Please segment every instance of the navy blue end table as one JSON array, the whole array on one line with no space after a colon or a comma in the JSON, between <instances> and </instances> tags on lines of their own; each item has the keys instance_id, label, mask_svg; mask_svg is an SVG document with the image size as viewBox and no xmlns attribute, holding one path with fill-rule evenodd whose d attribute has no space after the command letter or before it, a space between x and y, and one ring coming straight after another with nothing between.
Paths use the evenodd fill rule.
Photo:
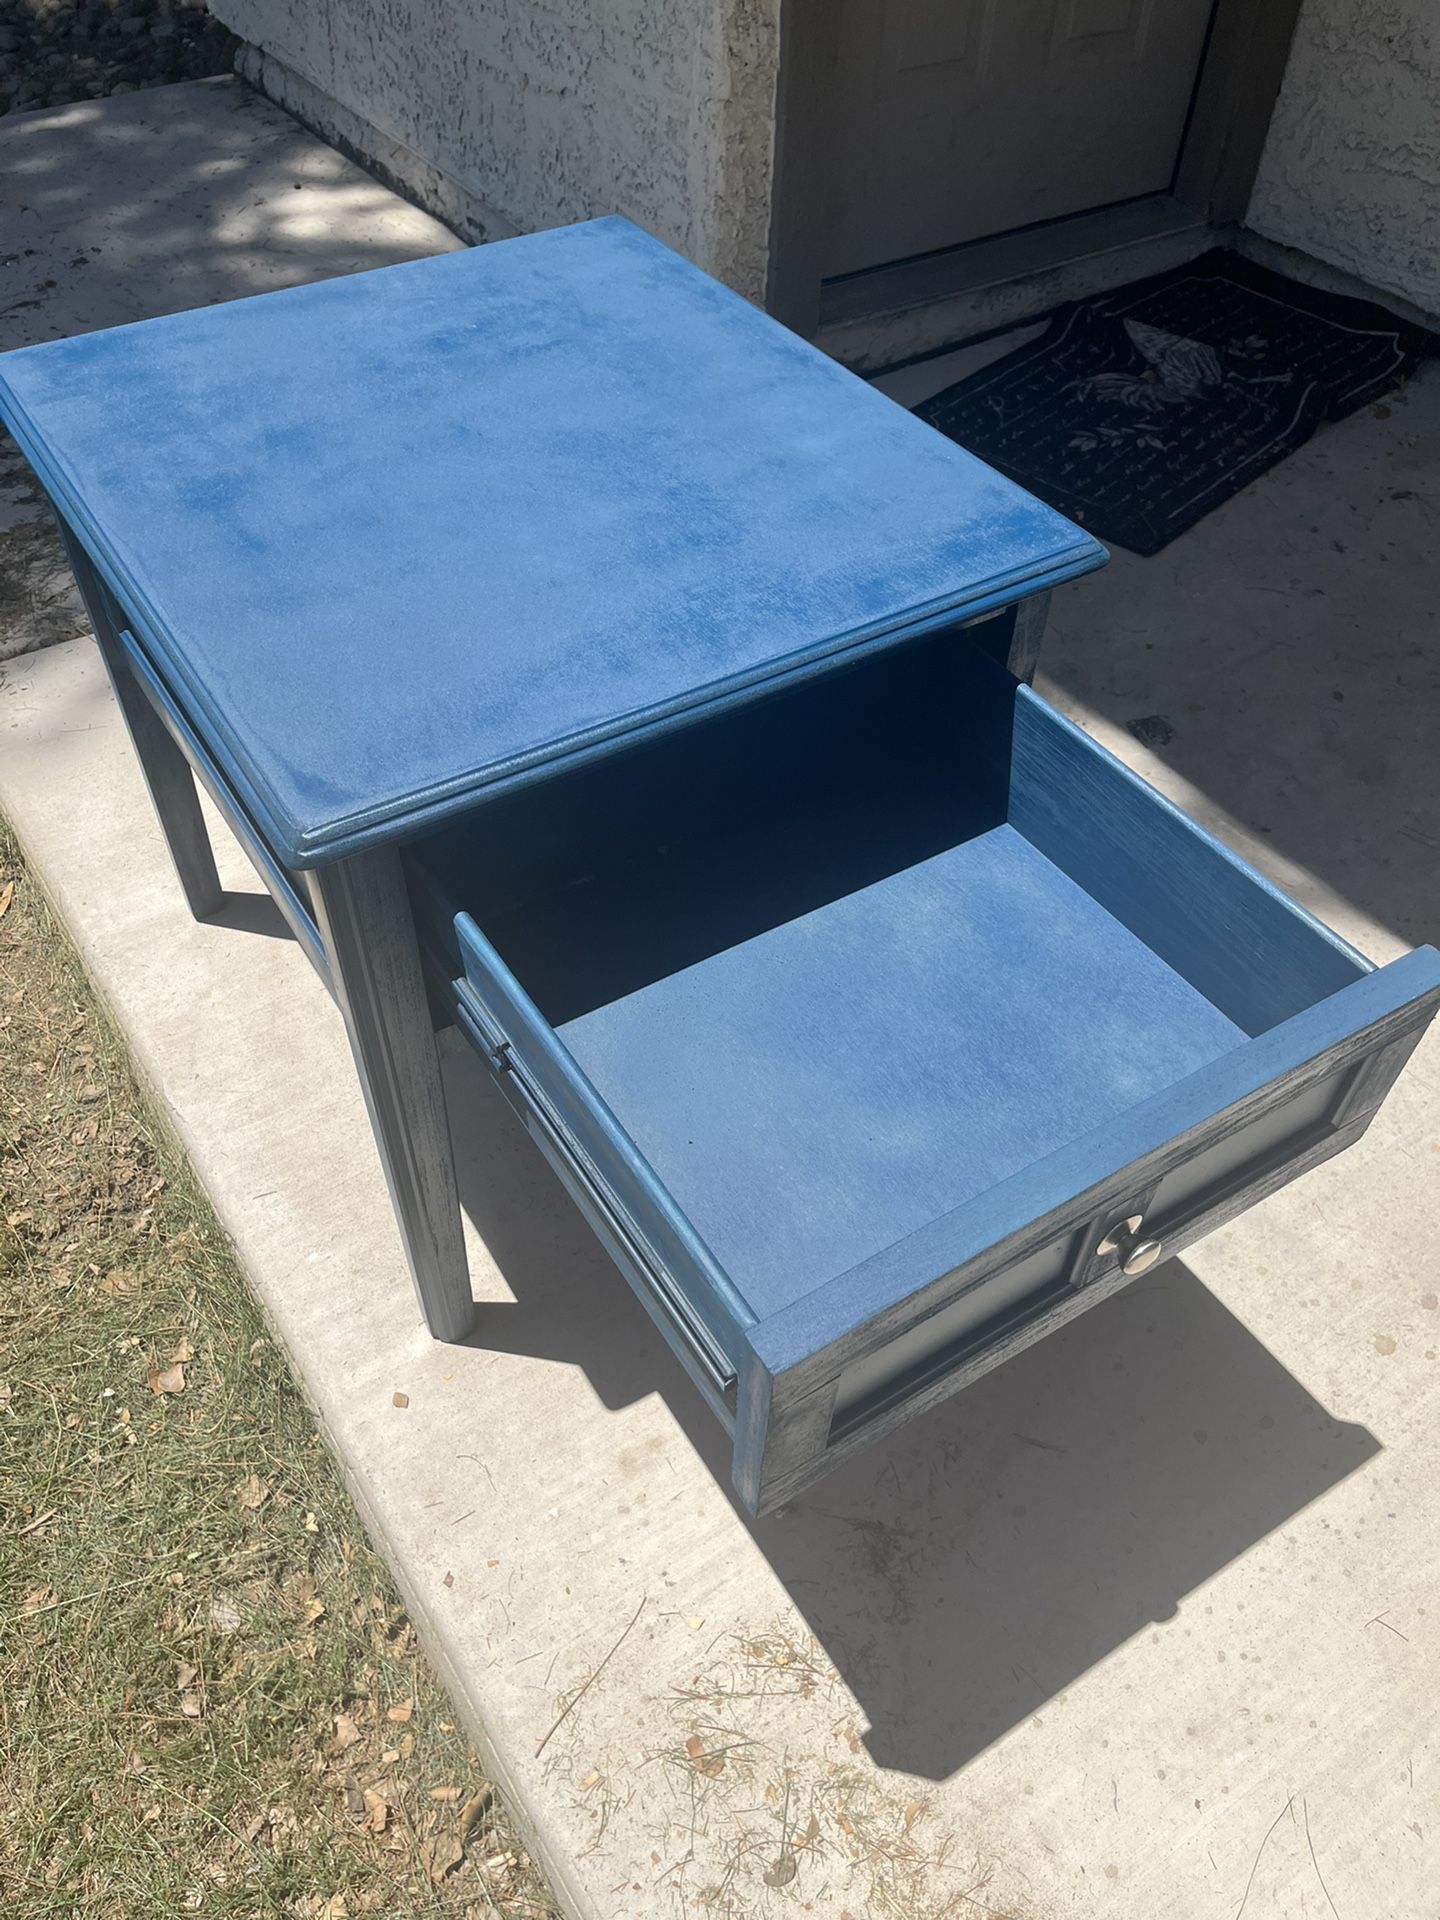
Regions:
<instances>
[{"instance_id":1,"label":"navy blue end table","mask_svg":"<svg viewBox=\"0 0 1440 1920\"><path fill-rule=\"evenodd\" d=\"M453 1019L468 1035L734 1440L737 1496L751 1513L773 1507L833 1464L1358 1136L1440 1002L1440 958L1426 948L1378 971L1051 710L1029 687L1047 590L1104 562L1097 543L622 220L602 221L23 350L0 360L0 411L49 493L190 908L203 918L221 897L194 781L206 786L341 1007L423 1314L437 1338L464 1338L475 1323L433 1027Z\"/></svg>"}]
</instances>

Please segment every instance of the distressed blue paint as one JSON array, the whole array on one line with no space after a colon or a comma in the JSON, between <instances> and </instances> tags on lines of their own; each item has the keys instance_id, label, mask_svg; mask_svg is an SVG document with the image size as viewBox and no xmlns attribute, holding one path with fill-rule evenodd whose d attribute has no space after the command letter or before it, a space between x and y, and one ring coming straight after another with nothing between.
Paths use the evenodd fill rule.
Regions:
<instances>
[{"instance_id":1,"label":"distressed blue paint","mask_svg":"<svg viewBox=\"0 0 1440 1920\"><path fill-rule=\"evenodd\" d=\"M736 1485L752 1509L761 1496L771 1421L797 1418L791 1372L817 1391L830 1351L974 1260L973 1278L1036 1224L1197 1129L1196 1153L1225 1130L1238 1102L1271 1096L1324 1053L1405 1013L1422 1023L1440 995L1440 956L1427 948L1378 971L962 638L938 633L510 796L416 849L435 913L458 909L459 961L490 1028L537 1083L574 1164L641 1232L671 1286L690 1302L737 1370ZM1237 1134L1234 1179L1240 1189L1260 1171L1275 1131L1262 1117L1250 1164Z\"/></svg>"},{"instance_id":2,"label":"distressed blue paint","mask_svg":"<svg viewBox=\"0 0 1440 1920\"><path fill-rule=\"evenodd\" d=\"M569 1023L560 1036L755 1312L764 1317L1244 1041L1237 1028L1011 827L1003 825Z\"/></svg>"},{"instance_id":3,"label":"distressed blue paint","mask_svg":"<svg viewBox=\"0 0 1440 1920\"><path fill-rule=\"evenodd\" d=\"M1371 973L1035 1163L953 1212L937 1219L757 1326L750 1337L759 1356L774 1374L792 1368L909 1295L1181 1135L1404 1007L1430 1000L1440 991L1440 952L1424 946Z\"/></svg>"},{"instance_id":4,"label":"distressed blue paint","mask_svg":"<svg viewBox=\"0 0 1440 1920\"><path fill-rule=\"evenodd\" d=\"M1140 778L1025 687L1016 696L1010 816L1015 825L1250 1035L1256 1035L1359 978L1372 964L1199 827Z\"/></svg>"},{"instance_id":5,"label":"distressed blue paint","mask_svg":"<svg viewBox=\"0 0 1440 1920\"><path fill-rule=\"evenodd\" d=\"M293 876L280 867L271 851L235 803L189 723L131 635L122 629L117 637L133 673L233 833L260 874L295 937L328 989L333 990L329 962L310 907L297 890Z\"/></svg>"},{"instance_id":6,"label":"distressed blue paint","mask_svg":"<svg viewBox=\"0 0 1440 1920\"><path fill-rule=\"evenodd\" d=\"M625 221L611 219L16 351L0 360L0 413L96 561L210 753L287 866L304 867L462 809L502 781L923 622L979 610L1101 564L1094 541Z\"/></svg>"}]
</instances>

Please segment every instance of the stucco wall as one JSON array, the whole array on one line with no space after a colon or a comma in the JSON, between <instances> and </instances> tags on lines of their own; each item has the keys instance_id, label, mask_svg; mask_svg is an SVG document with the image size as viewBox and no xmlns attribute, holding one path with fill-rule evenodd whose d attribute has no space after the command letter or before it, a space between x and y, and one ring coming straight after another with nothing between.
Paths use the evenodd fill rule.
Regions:
<instances>
[{"instance_id":1,"label":"stucco wall","mask_svg":"<svg viewBox=\"0 0 1440 1920\"><path fill-rule=\"evenodd\" d=\"M213 9L232 29L367 125L438 170L480 211L478 224L494 233L528 230L603 213L625 213L743 292L762 293L767 249L780 0L213 0Z\"/></svg>"},{"instance_id":2,"label":"stucco wall","mask_svg":"<svg viewBox=\"0 0 1440 1920\"><path fill-rule=\"evenodd\" d=\"M1248 225L1269 239L1296 247L1440 316L1440 0L1305 0L1249 210Z\"/></svg>"}]
</instances>

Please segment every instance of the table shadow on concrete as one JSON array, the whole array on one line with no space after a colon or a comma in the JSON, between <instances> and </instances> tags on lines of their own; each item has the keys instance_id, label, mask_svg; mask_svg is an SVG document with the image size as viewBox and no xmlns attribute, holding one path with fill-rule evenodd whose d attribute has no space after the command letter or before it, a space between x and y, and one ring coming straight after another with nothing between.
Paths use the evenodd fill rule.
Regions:
<instances>
[{"instance_id":1,"label":"table shadow on concrete","mask_svg":"<svg viewBox=\"0 0 1440 1920\"><path fill-rule=\"evenodd\" d=\"M870 1725L864 1742L877 1764L938 1780L950 1776L1135 1634L1172 1617L1214 1574L1377 1454L1380 1444L1366 1429L1337 1421L1178 1259L1077 1320L815 1486L780 1514L756 1524L716 1503L716 1526L745 1526L859 1703ZM515 1302L484 1305L473 1344L581 1367L604 1406L616 1409L658 1392L723 1494L729 1487L729 1442L460 1036L441 1037L463 1203ZM1184 1624L1173 1637L1175 1662L1186 1660Z\"/></svg>"}]
</instances>

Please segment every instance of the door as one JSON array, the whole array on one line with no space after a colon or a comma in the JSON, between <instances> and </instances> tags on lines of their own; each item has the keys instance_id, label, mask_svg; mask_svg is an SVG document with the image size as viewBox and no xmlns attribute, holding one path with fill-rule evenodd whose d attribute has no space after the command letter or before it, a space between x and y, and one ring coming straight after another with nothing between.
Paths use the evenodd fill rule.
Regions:
<instances>
[{"instance_id":1,"label":"door","mask_svg":"<svg viewBox=\"0 0 1440 1920\"><path fill-rule=\"evenodd\" d=\"M1215 0L841 0L832 15L833 86L828 89L823 278L854 272L1170 189Z\"/></svg>"}]
</instances>

